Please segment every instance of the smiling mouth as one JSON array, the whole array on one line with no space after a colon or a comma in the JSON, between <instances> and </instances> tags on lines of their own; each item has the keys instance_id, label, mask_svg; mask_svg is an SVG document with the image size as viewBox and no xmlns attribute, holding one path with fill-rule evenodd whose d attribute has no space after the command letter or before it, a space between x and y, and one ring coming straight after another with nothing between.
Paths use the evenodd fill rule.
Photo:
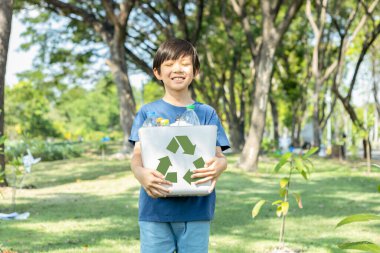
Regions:
<instances>
[{"instance_id":1,"label":"smiling mouth","mask_svg":"<svg viewBox=\"0 0 380 253\"><path fill-rule=\"evenodd\" d=\"M171 78L172 80L177 81L185 80L185 77L175 77Z\"/></svg>"}]
</instances>

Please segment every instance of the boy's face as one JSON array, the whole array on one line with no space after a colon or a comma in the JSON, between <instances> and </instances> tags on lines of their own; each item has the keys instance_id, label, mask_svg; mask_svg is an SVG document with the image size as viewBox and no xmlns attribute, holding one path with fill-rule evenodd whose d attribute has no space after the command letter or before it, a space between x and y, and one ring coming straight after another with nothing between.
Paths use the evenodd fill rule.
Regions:
<instances>
[{"instance_id":1,"label":"boy's face","mask_svg":"<svg viewBox=\"0 0 380 253\"><path fill-rule=\"evenodd\" d=\"M160 72L156 69L154 69L154 73L157 79L163 81L165 88L166 89L174 91L187 91L189 86L194 78L192 59L191 56L183 56L176 60L168 60L163 62L160 67Z\"/></svg>"}]
</instances>

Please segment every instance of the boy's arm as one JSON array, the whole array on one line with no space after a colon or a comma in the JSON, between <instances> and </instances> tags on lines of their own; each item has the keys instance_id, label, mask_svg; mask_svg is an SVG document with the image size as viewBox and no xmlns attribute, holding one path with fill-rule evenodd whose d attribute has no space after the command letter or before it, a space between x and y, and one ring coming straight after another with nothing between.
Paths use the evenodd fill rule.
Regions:
<instances>
[{"instance_id":1,"label":"boy's arm","mask_svg":"<svg viewBox=\"0 0 380 253\"><path fill-rule=\"evenodd\" d=\"M170 190L164 187L165 184L171 186L172 183L164 179L164 176L159 172L155 170L148 169L143 167L141 153L141 147L140 142L136 142L135 145L131 161L131 168L133 173L136 178L140 183L150 197L155 198L162 197L166 197Z\"/></svg>"},{"instance_id":2,"label":"boy's arm","mask_svg":"<svg viewBox=\"0 0 380 253\"><path fill-rule=\"evenodd\" d=\"M193 170L193 173L192 178L203 178L195 182L195 184L199 184L204 183L212 179L212 183L209 192L212 192L220 175L226 170L227 166L227 160L222 151L221 147L217 146L216 149L216 155L208 161L205 164L205 168L202 168Z\"/></svg>"}]
</instances>

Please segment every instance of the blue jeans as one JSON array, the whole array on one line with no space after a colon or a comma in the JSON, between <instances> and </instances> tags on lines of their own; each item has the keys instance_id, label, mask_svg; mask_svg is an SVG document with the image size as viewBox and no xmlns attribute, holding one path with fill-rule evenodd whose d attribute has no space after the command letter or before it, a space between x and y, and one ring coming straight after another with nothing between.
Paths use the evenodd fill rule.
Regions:
<instances>
[{"instance_id":1,"label":"blue jeans","mask_svg":"<svg viewBox=\"0 0 380 253\"><path fill-rule=\"evenodd\" d=\"M210 230L210 221L177 222L153 222L139 221L140 229L140 247L141 253L171 253L175 252L180 253L207 253L208 251L209 236Z\"/></svg>"}]
</instances>

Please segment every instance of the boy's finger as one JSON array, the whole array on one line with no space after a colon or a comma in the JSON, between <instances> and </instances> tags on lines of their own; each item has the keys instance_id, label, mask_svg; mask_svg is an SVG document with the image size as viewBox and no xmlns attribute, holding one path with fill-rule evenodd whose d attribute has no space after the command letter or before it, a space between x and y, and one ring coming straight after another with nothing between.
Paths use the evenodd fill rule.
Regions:
<instances>
[{"instance_id":1,"label":"boy's finger","mask_svg":"<svg viewBox=\"0 0 380 253\"><path fill-rule=\"evenodd\" d=\"M166 195L170 193L170 189L164 187L159 185L158 185L154 187L162 193Z\"/></svg>"},{"instance_id":2,"label":"boy's finger","mask_svg":"<svg viewBox=\"0 0 380 253\"><path fill-rule=\"evenodd\" d=\"M194 182L196 185L199 184L205 183L206 182L212 179L212 177L207 177L202 179L201 179Z\"/></svg>"},{"instance_id":3,"label":"boy's finger","mask_svg":"<svg viewBox=\"0 0 380 253\"><path fill-rule=\"evenodd\" d=\"M191 178L202 178L210 176L212 177L214 174L211 170L210 172L202 173L197 173L192 175Z\"/></svg>"},{"instance_id":4,"label":"boy's finger","mask_svg":"<svg viewBox=\"0 0 380 253\"><path fill-rule=\"evenodd\" d=\"M191 172L194 174L199 173L203 173L213 171L209 168L198 168L200 169L196 169Z\"/></svg>"},{"instance_id":5,"label":"boy's finger","mask_svg":"<svg viewBox=\"0 0 380 253\"><path fill-rule=\"evenodd\" d=\"M157 198L154 193L154 192L150 190L146 190L147 194L152 198Z\"/></svg>"},{"instance_id":6,"label":"boy's finger","mask_svg":"<svg viewBox=\"0 0 380 253\"><path fill-rule=\"evenodd\" d=\"M211 193L214 189L216 185L216 179L215 179L211 181L213 182L212 183L209 189L209 193Z\"/></svg>"},{"instance_id":7,"label":"boy's finger","mask_svg":"<svg viewBox=\"0 0 380 253\"><path fill-rule=\"evenodd\" d=\"M154 175L157 177L164 179L165 178L164 175L163 175L159 172L155 170L153 170L152 173Z\"/></svg>"},{"instance_id":8,"label":"boy's finger","mask_svg":"<svg viewBox=\"0 0 380 253\"><path fill-rule=\"evenodd\" d=\"M157 198L160 197L164 197L165 196L166 198L166 194L163 193L156 189L152 189L152 193L153 192L155 197Z\"/></svg>"},{"instance_id":9,"label":"boy's finger","mask_svg":"<svg viewBox=\"0 0 380 253\"><path fill-rule=\"evenodd\" d=\"M215 163L216 158L214 157L212 158L205 163L205 167L209 167L214 161Z\"/></svg>"},{"instance_id":10,"label":"boy's finger","mask_svg":"<svg viewBox=\"0 0 380 253\"><path fill-rule=\"evenodd\" d=\"M152 180L153 183L162 184L168 185L171 186L172 184L172 182L166 180L161 178L156 178Z\"/></svg>"}]
</instances>

